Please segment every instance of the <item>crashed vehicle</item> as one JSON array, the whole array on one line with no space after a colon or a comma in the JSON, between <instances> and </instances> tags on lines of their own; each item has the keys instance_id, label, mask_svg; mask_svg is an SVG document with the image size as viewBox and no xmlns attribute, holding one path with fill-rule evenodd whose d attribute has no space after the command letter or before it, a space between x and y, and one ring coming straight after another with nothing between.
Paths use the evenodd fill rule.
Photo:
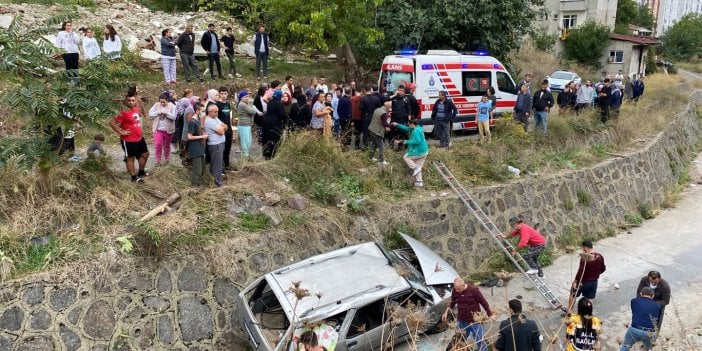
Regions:
<instances>
[{"instance_id":1,"label":"crashed vehicle","mask_svg":"<svg viewBox=\"0 0 702 351\"><path fill-rule=\"evenodd\" d=\"M362 351L379 349L383 346L398 344L410 337L408 326L420 333L441 331L447 325L440 320L449 300L453 281L458 275L454 268L430 249L412 237L401 234L410 248L390 250L375 242L368 242L317 255L271 272L255 280L238 295L239 313L242 325L254 350L295 351L295 338L310 329L316 333L320 344L330 351Z\"/></svg>"}]
</instances>

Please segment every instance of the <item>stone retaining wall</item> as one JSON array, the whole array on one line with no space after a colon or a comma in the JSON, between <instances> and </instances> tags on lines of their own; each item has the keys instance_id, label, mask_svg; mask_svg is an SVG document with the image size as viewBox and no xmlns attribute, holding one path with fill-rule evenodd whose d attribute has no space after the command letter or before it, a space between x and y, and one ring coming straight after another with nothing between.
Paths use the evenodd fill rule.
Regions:
<instances>
[{"instance_id":1,"label":"stone retaining wall","mask_svg":"<svg viewBox=\"0 0 702 351\"><path fill-rule=\"evenodd\" d=\"M309 215L328 219L330 225L313 232L284 233L274 231L226 240L204 254L211 256L228 255L227 267L219 267L216 260L193 257L171 257L159 262L145 260L116 267L105 276L80 283L70 283L71 279L52 280L50 275L30 277L0 285L0 350L243 350L234 298L238 287L267 271L304 257L355 242L380 239L399 224L407 223L417 228L422 240L439 252L462 273L473 272L494 248L488 237L458 200L452 194L444 197L432 196L398 205L388 211L392 216L381 218L356 217L354 224L319 214ZM624 158L616 158L586 169L538 178L524 178L506 185L469 189L499 227L505 228L509 216L523 214L532 222L539 222L552 241L570 227L585 233L603 233L623 222L625 215L637 213L637 203L644 203L656 209L677 181L702 134L699 118L691 110L676 116L668 128L640 150ZM340 235L334 228L347 228L351 236ZM702 93L693 95L692 101L702 103Z\"/></svg>"}]
</instances>

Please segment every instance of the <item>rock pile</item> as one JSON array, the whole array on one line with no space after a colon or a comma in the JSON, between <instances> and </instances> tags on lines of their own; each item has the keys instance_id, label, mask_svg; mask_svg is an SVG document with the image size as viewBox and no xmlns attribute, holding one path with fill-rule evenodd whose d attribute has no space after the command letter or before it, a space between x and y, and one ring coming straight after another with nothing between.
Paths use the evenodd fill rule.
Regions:
<instances>
[{"instance_id":1,"label":"rock pile","mask_svg":"<svg viewBox=\"0 0 702 351\"><path fill-rule=\"evenodd\" d=\"M206 30L208 23L213 23L222 35L226 27L232 27L238 44L236 50L238 55L255 57L253 46L250 42L252 33L240 25L232 17L226 17L214 12L185 12L173 14L159 11L153 11L141 5L128 1L113 2L108 0L97 0L98 7L94 9L77 7L76 17L72 19L76 28L85 27L100 28L107 24L111 24L115 27L123 42L130 50L139 51L144 61L153 62L152 67L158 66L160 59L160 39L162 30L168 28L179 34L183 31L186 24L192 24L198 42L201 35ZM65 13L67 7L59 5L7 4L0 6L0 26L7 28L11 22L14 16L21 15L23 20L29 28L36 28L46 19ZM201 46L196 45L195 56L207 56ZM46 37L53 41L56 35ZM271 49L276 53L282 53L278 50ZM59 31L59 25L55 30Z\"/></svg>"}]
</instances>

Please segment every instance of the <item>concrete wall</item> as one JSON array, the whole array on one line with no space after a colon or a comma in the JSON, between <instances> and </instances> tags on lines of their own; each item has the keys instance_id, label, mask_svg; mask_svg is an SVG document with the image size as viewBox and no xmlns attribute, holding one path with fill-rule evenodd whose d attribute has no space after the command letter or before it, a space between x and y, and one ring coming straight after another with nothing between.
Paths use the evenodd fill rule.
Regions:
<instances>
[{"instance_id":1,"label":"concrete wall","mask_svg":"<svg viewBox=\"0 0 702 351\"><path fill-rule=\"evenodd\" d=\"M57 271L0 284L0 350L244 350L237 336L240 332L234 300L238 285L243 285L258 275L301 258L354 242L379 239L393 227L406 223L419 229L423 241L438 251L463 274L473 271L483 262L493 248L490 239L452 194L448 196L429 196L385 209L389 215L376 218L358 217L348 221L321 213L309 213L318 220L328 220L328 225L288 233L273 231L231 238L205 250L201 256L169 257L155 262L151 259L125 261L88 279ZM499 227L506 228L507 218L521 213L532 222L540 222L550 240L554 240L570 225L584 232L601 233L623 222L624 215L635 213L638 202L658 207L668 191L676 182L702 134L699 119L689 111L673 118L670 126L642 149L625 158L616 158L586 169L537 178L525 177L506 185L469 189ZM578 203L578 195L590 197L589 203ZM693 101L702 102L702 94L695 94Z\"/></svg>"}]
</instances>

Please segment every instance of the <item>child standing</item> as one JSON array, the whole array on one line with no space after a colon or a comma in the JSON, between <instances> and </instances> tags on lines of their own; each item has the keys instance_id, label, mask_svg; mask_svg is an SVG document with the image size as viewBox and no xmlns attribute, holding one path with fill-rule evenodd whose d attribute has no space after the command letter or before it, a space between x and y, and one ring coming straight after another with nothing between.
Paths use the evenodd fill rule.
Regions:
<instances>
[{"instance_id":1,"label":"child standing","mask_svg":"<svg viewBox=\"0 0 702 351\"><path fill-rule=\"evenodd\" d=\"M92 29L88 28L84 29L85 36L82 41L82 45L84 54L86 60L93 60L101 55L101 51L99 45L97 41L94 37L94 33Z\"/></svg>"},{"instance_id":2,"label":"child standing","mask_svg":"<svg viewBox=\"0 0 702 351\"><path fill-rule=\"evenodd\" d=\"M481 144L484 141L491 142L491 135L489 127L489 120L493 117L492 104L488 99L488 95L484 95L481 99L477 106L478 112L478 126Z\"/></svg>"}]
</instances>

